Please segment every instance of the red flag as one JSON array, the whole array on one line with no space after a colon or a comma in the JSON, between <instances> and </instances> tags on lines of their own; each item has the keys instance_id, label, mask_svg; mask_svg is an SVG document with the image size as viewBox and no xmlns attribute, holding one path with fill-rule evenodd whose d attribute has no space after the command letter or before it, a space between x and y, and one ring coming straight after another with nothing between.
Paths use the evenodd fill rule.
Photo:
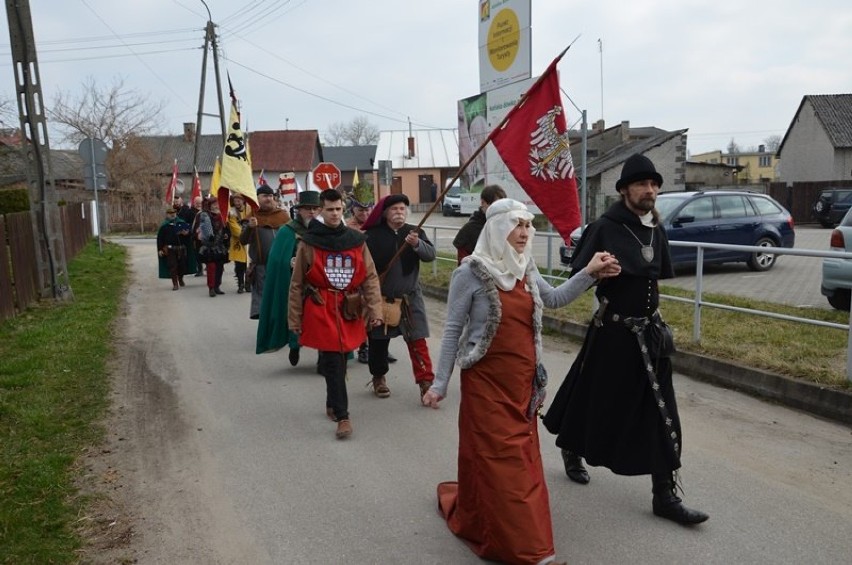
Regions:
<instances>
[{"instance_id":1,"label":"red flag","mask_svg":"<svg viewBox=\"0 0 852 565\"><path fill-rule=\"evenodd\" d=\"M550 64L542 76L507 115L500 128L492 132L491 139L504 163L520 185L565 240L569 239L570 234L581 222L576 176L569 147L565 116L561 101L556 67L561 55Z\"/></svg>"},{"instance_id":2,"label":"red flag","mask_svg":"<svg viewBox=\"0 0 852 565\"><path fill-rule=\"evenodd\" d=\"M176 190L178 178L178 172L177 161L175 158L173 166L173 171L171 179L166 192L165 201L167 205L173 204L173 200L176 193Z\"/></svg>"},{"instance_id":3,"label":"red flag","mask_svg":"<svg viewBox=\"0 0 852 565\"><path fill-rule=\"evenodd\" d=\"M264 174L265 170L262 170L259 175L257 187L264 186L269 186L267 181L264 176Z\"/></svg>"},{"instance_id":4,"label":"red flag","mask_svg":"<svg viewBox=\"0 0 852 565\"><path fill-rule=\"evenodd\" d=\"M190 205L194 202L197 197L201 197L201 186L200 179L198 174L197 169L195 169L192 187Z\"/></svg>"}]
</instances>

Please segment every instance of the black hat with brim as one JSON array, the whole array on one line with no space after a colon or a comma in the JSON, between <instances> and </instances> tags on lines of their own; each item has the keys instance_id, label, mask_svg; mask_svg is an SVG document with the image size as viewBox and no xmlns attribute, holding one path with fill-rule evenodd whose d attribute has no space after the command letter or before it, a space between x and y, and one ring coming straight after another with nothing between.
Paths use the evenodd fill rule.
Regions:
<instances>
[{"instance_id":1,"label":"black hat with brim","mask_svg":"<svg viewBox=\"0 0 852 565\"><path fill-rule=\"evenodd\" d=\"M652 161L644 155L638 154L634 154L625 161L621 172L621 176L616 183L616 191L626 187L631 183L649 179L656 181L659 186L663 186L663 178L657 171Z\"/></svg>"}]
</instances>

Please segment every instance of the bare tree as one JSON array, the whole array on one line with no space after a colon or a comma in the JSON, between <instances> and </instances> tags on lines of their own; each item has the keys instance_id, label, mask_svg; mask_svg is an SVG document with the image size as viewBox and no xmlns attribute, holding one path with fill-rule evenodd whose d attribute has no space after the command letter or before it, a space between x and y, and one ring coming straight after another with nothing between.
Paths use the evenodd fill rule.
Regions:
<instances>
[{"instance_id":1,"label":"bare tree","mask_svg":"<svg viewBox=\"0 0 852 565\"><path fill-rule=\"evenodd\" d=\"M734 138L732 138L727 147L727 153L730 154L739 154L741 151L740 146L735 142Z\"/></svg>"},{"instance_id":2,"label":"bare tree","mask_svg":"<svg viewBox=\"0 0 852 565\"><path fill-rule=\"evenodd\" d=\"M135 194L142 194L159 188L156 172L162 170L162 162L141 142L140 137L157 132L165 102L155 102L147 95L125 87L123 79L115 77L109 86L101 86L90 76L82 83L80 93L75 96L68 92L60 92L54 99L52 107L47 109L47 114L58 132L60 144L77 146L82 139L89 137L101 139L111 149L106 165L111 186Z\"/></svg>"},{"instance_id":3,"label":"bare tree","mask_svg":"<svg viewBox=\"0 0 852 565\"><path fill-rule=\"evenodd\" d=\"M339 122L333 123L329 126L328 130L323 136L324 143L328 146L358 146L371 145L377 143L379 136L379 131L377 127L371 124L365 116L360 116L353 119L348 123Z\"/></svg>"},{"instance_id":4,"label":"bare tree","mask_svg":"<svg viewBox=\"0 0 852 565\"><path fill-rule=\"evenodd\" d=\"M781 136L776 134L777 135L772 135L764 139L763 143L767 152L776 153L780 146L782 140Z\"/></svg>"},{"instance_id":5,"label":"bare tree","mask_svg":"<svg viewBox=\"0 0 852 565\"><path fill-rule=\"evenodd\" d=\"M120 146L129 137L156 133L166 101L154 102L147 95L125 87L123 78L114 78L111 84L104 87L98 84L93 77L89 77L82 83L79 96L75 96L68 92L60 92L55 97L52 107L47 109L48 116L58 127L60 135L60 143L70 143L75 145L88 136L101 139L110 147Z\"/></svg>"}]
</instances>

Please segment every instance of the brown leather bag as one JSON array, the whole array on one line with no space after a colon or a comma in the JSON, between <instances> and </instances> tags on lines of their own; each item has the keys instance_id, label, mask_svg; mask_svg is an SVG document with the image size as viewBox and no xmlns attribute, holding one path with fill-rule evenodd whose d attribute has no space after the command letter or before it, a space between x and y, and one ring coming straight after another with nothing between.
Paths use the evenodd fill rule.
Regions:
<instances>
[{"instance_id":1,"label":"brown leather bag","mask_svg":"<svg viewBox=\"0 0 852 565\"><path fill-rule=\"evenodd\" d=\"M362 314L362 297L360 292L356 291L354 292L344 293L341 311L343 318L346 320L352 321L358 319Z\"/></svg>"},{"instance_id":2,"label":"brown leather bag","mask_svg":"<svg viewBox=\"0 0 852 565\"><path fill-rule=\"evenodd\" d=\"M402 311L402 306L403 298L398 298L392 299L383 297L382 304L384 326L395 327L399 325L401 321Z\"/></svg>"}]
</instances>

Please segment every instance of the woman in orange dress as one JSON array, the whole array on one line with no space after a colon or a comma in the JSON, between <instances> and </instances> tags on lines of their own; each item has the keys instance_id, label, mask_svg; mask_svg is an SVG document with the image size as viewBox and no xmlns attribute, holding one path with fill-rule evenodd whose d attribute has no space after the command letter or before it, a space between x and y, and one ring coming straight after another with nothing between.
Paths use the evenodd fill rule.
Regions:
<instances>
[{"instance_id":1,"label":"woman in orange dress","mask_svg":"<svg viewBox=\"0 0 852 565\"><path fill-rule=\"evenodd\" d=\"M462 539L482 558L513 564L537 564L556 563L548 496L541 460L536 414L546 376L537 369L541 362L541 307L563 307L589 288L597 278L619 274L617 260L607 253L598 253L588 266L555 289L542 279L531 257L533 216L522 203L509 199L495 200L486 213L486 222L474 251L453 274L448 297L447 319L434 383L423 397L423 404L435 408L446 395L449 379L456 361L461 369L461 396L459 419L458 481L441 483L438 487L438 506L451 531Z\"/></svg>"}]
</instances>

